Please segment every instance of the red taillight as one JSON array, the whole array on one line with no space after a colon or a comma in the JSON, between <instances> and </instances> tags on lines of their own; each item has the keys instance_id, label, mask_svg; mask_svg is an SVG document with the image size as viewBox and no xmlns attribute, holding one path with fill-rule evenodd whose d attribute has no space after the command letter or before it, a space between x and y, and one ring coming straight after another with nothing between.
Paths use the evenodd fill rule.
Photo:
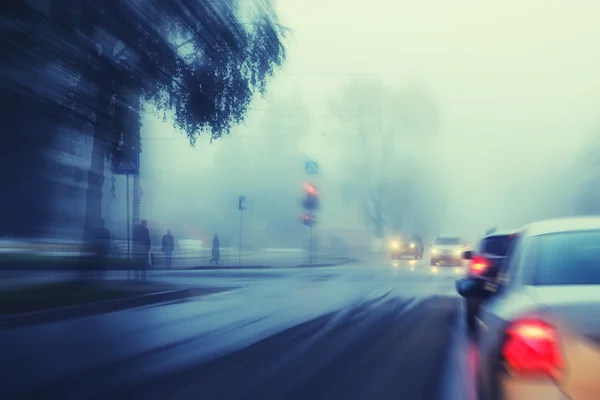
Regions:
<instances>
[{"instance_id":1,"label":"red taillight","mask_svg":"<svg viewBox=\"0 0 600 400\"><path fill-rule=\"evenodd\" d=\"M475 274L478 275L485 271L488 267L489 265L488 261L484 258L480 256L475 256L471 261L471 263L469 269L471 274Z\"/></svg>"},{"instance_id":2,"label":"red taillight","mask_svg":"<svg viewBox=\"0 0 600 400\"><path fill-rule=\"evenodd\" d=\"M557 333L553 327L542 321L538 320L520 320L510 325L507 331L507 337L502 350L502 355L509 371L516 375L536 377L544 376L549 377L558 378L563 367L563 360Z\"/></svg>"}]
</instances>

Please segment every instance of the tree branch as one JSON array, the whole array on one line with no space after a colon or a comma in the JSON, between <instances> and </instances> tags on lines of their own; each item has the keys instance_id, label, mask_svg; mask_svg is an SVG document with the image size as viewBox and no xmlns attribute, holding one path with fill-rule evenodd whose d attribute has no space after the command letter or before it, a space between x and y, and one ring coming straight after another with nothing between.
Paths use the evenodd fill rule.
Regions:
<instances>
[{"instance_id":1,"label":"tree branch","mask_svg":"<svg viewBox=\"0 0 600 400\"><path fill-rule=\"evenodd\" d=\"M180 49L182 47L186 45L194 42L194 39L189 39L180 44L176 46L176 49Z\"/></svg>"},{"instance_id":2,"label":"tree branch","mask_svg":"<svg viewBox=\"0 0 600 400\"><path fill-rule=\"evenodd\" d=\"M124 46L120 51L119 49L119 53L118 51L114 56L115 59L118 59L121 54L125 52L126 48L126 46Z\"/></svg>"}]
</instances>

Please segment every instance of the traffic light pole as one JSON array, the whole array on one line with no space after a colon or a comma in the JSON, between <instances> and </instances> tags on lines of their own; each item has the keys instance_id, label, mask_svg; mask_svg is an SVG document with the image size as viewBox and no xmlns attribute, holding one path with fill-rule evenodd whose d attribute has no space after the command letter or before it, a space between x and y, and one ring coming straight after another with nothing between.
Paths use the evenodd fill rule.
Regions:
<instances>
[{"instance_id":1,"label":"traffic light pole","mask_svg":"<svg viewBox=\"0 0 600 400\"><path fill-rule=\"evenodd\" d=\"M127 217L126 215L127 223L127 268L128 272L127 277L130 278L131 260L131 238L130 215L130 198L129 194L130 188L130 174L126 174L126 202L127 206L126 209Z\"/></svg>"},{"instance_id":2,"label":"traffic light pole","mask_svg":"<svg viewBox=\"0 0 600 400\"><path fill-rule=\"evenodd\" d=\"M309 264L312 264L313 262L313 227L312 224L309 228L309 242L308 246L309 258Z\"/></svg>"},{"instance_id":3,"label":"traffic light pole","mask_svg":"<svg viewBox=\"0 0 600 400\"><path fill-rule=\"evenodd\" d=\"M314 213L319 207L319 193L315 186L311 183L305 183L305 193L306 197L302 204L305 211L303 215L303 221L304 225L309 227L308 260L309 264L313 264L313 226L316 221Z\"/></svg>"},{"instance_id":4,"label":"traffic light pole","mask_svg":"<svg viewBox=\"0 0 600 400\"><path fill-rule=\"evenodd\" d=\"M238 263L241 267L241 257L242 245L242 241L243 221L243 209L240 209L240 221L239 240L239 246L238 259Z\"/></svg>"}]
</instances>

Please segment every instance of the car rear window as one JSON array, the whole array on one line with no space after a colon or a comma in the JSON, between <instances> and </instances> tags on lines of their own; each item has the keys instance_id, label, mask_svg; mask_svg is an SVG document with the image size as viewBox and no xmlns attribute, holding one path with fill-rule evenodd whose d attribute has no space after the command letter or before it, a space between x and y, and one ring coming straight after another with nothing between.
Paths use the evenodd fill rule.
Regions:
<instances>
[{"instance_id":1,"label":"car rear window","mask_svg":"<svg viewBox=\"0 0 600 400\"><path fill-rule=\"evenodd\" d=\"M600 229L591 231L584 231L543 235L538 238L539 243L538 264L535 281L537 285L600 285Z\"/></svg>"},{"instance_id":2,"label":"car rear window","mask_svg":"<svg viewBox=\"0 0 600 400\"><path fill-rule=\"evenodd\" d=\"M481 252L498 256L506 256L510 246L512 240L512 236L505 235L503 236L496 236L484 238L481 243L480 250Z\"/></svg>"},{"instance_id":3,"label":"car rear window","mask_svg":"<svg viewBox=\"0 0 600 400\"><path fill-rule=\"evenodd\" d=\"M445 237L443 238L437 238L435 242L435 244L440 245L457 245L460 243L460 239L459 238Z\"/></svg>"}]
</instances>

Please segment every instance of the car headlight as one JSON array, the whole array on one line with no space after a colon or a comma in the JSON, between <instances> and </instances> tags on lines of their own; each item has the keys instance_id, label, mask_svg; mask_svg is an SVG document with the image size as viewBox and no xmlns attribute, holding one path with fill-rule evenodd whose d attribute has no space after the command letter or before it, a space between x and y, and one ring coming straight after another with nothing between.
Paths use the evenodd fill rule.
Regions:
<instances>
[{"instance_id":1,"label":"car headlight","mask_svg":"<svg viewBox=\"0 0 600 400\"><path fill-rule=\"evenodd\" d=\"M462 254L462 250L460 249L456 249L455 251L455 255L458 256L460 256Z\"/></svg>"},{"instance_id":2,"label":"car headlight","mask_svg":"<svg viewBox=\"0 0 600 400\"><path fill-rule=\"evenodd\" d=\"M437 254L438 253L438 249L437 248L433 248L432 250L432 254Z\"/></svg>"},{"instance_id":3,"label":"car headlight","mask_svg":"<svg viewBox=\"0 0 600 400\"><path fill-rule=\"evenodd\" d=\"M398 241L394 241L391 243L391 247L394 249L398 249L400 247L400 243Z\"/></svg>"},{"instance_id":4,"label":"car headlight","mask_svg":"<svg viewBox=\"0 0 600 400\"><path fill-rule=\"evenodd\" d=\"M410 248L415 248L415 244L414 243L410 243Z\"/></svg>"}]
</instances>

